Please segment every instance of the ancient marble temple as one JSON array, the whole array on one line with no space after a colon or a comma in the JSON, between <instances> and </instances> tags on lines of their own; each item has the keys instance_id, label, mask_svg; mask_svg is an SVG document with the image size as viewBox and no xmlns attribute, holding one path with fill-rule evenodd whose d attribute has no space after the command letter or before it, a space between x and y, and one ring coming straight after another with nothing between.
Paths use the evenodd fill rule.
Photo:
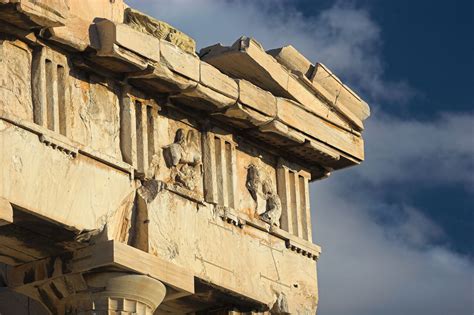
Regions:
<instances>
[{"instance_id":1,"label":"ancient marble temple","mask_svg":"<svg viewBox=\"0 0 474 315\"><path fill-rule=\"evenodd\" d=\"M368 105L322 64L310 62L291 45L267 51L254 38L242 37L229 47L218 44L196 51L195 40L172 26L129 7L121 0L0 0L0 288L0 311L3 315L30 314L34 304L36 314L315 314L318 305L317 264L321 251L313 242L310 205L309 182L327 178L334 171L361 163L364 158L363 121L371 114Z\"/></svg>"}]
</instances>

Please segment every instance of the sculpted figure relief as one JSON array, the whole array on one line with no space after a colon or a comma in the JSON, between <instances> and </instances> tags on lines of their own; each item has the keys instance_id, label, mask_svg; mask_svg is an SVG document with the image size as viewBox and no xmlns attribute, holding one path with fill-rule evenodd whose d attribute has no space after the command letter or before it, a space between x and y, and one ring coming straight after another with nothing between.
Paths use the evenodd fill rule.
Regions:
<instances>
[{"instance_id":1,"label":"sculpted figure relief","mask_svg":"<svg viewBox=\"0 0 474 315\"><path fill-rule=\"evenodd\" d=\"M248 166L247 171L247 175L246 186L250 193L253 199L257 201L258 196L257 196L261 186L260 175L259 169L254 165L252 164Z\"/></svg>"},{"instance_id":2,"label":"sculpted figure relief","mask_svg":"<svg viewBox=\"0 0 474 315\"><path fill-rule=\"evenodd\" d=\"M281 201L273 186L271 179L262 172L259 167L253 164L250 164L247 169L247 175L246 186L256 203L256 211L262 220L274 226L280 226L280 219L282 212L282 208Z\"/></svg>"},{"instance_id":3,"label":"sculpted figure relief","mask_svg":"<svg viewBox=\"0 0 474 315\"><path fill-rule=\"evenodd\" d=\"M167 166L172 169L171 176L175 184L191 190L195 190L200 171L201 159L201 154L198 148L198 139L194 130L189 130L187 133L181 128L177 130L175 137L174 142L164 148L164 155Z\"/></svg>"}]
</instances>

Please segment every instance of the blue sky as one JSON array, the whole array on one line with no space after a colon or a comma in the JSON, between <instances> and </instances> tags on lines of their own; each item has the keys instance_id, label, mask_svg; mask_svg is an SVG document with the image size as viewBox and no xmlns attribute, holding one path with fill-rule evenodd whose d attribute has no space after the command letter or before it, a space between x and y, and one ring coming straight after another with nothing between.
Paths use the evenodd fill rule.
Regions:
<instances>
[{"instance_id":1,"label":"blue sky","mask_svg":"<svg viewBox=\"0 0 474 315\"><path fill-rule=\"evenodd\" d=\"M366 161L358 167L334 173L331 178L312 184L312 198L314 241L323 246L323 254L319 262L320 308L318 315L400 315L454 315L473 314L474 247L472 242L474 191L474 111L471 93L474 81L473 0L442 2L424 0L371 0L336 1L324 0L243 0L239 1L211 0L128 0L129 4L172 24L194 37L199 48L219 42L229 45L242 35L253 36L268 49L292 44L313 61L323 62L367 100L372 109L372 117L366 122Z\"/></svg>"}]
</instances>

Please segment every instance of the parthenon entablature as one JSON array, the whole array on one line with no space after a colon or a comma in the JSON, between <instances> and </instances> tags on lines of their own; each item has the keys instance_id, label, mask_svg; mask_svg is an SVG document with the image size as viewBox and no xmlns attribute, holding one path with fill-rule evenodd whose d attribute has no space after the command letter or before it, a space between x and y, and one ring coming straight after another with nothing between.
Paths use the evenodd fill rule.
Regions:
<instances>
[{"instance_id":1,"label":"parthenon entablature","mask_svg":"<svg viewBox=\"0 0 474 315\"><path fill-rule=\"evenodd\" d=\"M368 105L323 64L311 62L291 45L267 51L253 38L241 37L230 46L215 45L196 51L196 43L192 38L172 26L129 7L121 0L0 0L0 211L0 265L0 285L36 300L51 314L236 314L248 312L274 314L315 314L318 303L316 264L322 249L313 243L309 183L328 177L333 171L360 164L364 159L363 122L371 114Z\"/></svg>"}]
</instances>

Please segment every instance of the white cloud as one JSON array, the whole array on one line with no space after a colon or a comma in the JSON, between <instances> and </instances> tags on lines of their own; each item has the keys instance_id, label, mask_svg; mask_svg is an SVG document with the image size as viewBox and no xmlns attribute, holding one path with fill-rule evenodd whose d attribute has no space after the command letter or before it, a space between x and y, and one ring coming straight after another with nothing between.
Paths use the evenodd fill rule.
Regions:
<instances>
[{"instance_id":1,"label":"white cloud","mask_svg":"<svg viewBox=\"0 0 474 315\"><path fill-rule=\"evenodd\" d=\"M367 121L367 131L365 136L367 160L362 166L357 168L357 172L367 181L373 184L382 184L406 181L436 185L442 183L454 183L463 184L470 189L474 189L474 130L474 114L458 114L442 113L437 119L427 122L418 121L410 119L400 119L384 115L380 114Z\"/></svg>"},{"instance_id":2,"label":"white cloud","mask_svg":"<svg viewBox=\"0 0 474 315\"><path fill-rule=\"evenodd\" d=\"M418 186L441 186L447 183L464 187L472 193L474 185L473 173L474 139L474 114L443 114L433 121L404 120L381 114L370 119L365 136L367 159L362 165L350 170L336 172L332 178L315 184L312 188L312 206L316 213L313 219L316 242L323 245L323 254L319 264L319 273L321 301L320 310L322 315L355 314L440 314L471 314L474 310L474 266L472 260L456 253L441 245L447 236L442 227L435 223L421 211L401 201L397 203L387 203L374 187L389 189L405 186L406 190L416 190ZM382 225L379 219L380 215L386 220Z\"/></svg>"},{"instance_id":3,"label":"white cloud","mask_svg":"<svg viewBox=\"0 0 474 315\"><path fill-rule=\"evenodd\" d=\"M320 315L339 315L348 314L357 315L380 314L388 315L403 314L411 315L422 314L472 314L472 307L474 266L470 260L433 243L444 234L443 229L414 208L404 209L403 205L386 204L371 195L370 188L347 186L347 174L340 174L313 186L312 208L316 209L313 219L315 238L322 246L323 251L318 267L320 290ZM374 205L380 209L384 207L394 215L402 217L393 225L378 225L374 219L372 210Z\"/></svg>"},{"instance_id":4,"label":"white cloud","mask_svg":"<svg viewBox=\"0 0 474 315\"><path fill-rule=\"evenodd\" d=\"M386 115L377 108L375 117L369 119L365 136L367 148L367 159L364 164L351 170L344 170L312 187L312 202L315 240L323 246L323 253L319 263L320 303L320 315L367 315L472 314L474 266L470 260L438 244L446 235L442 227L436 224L420 210L403 203L389 204L371 189L377 185L400 184L416 189L416 185L439 185L446 182L474 187L472 176L474 151L473 134L474 116L445 113L434 121L403 120ZM369 99L377 102L384 101L402 102L411 100L416 91L403 81L391 82L384 78L384 63L381 57L381 31L367 10L338 3L311 19L305 19L301 13L292 9L290 1L163 0L159 1L129 0L130 4L172 24L193 36L201 48L218 42L229 44L242 35L255 37L268 49L282 46L290 43L312 60L325 63ZM382 224L376 220L376 213L393 213L391 224Z\"/></svg>"}]
</instances>

